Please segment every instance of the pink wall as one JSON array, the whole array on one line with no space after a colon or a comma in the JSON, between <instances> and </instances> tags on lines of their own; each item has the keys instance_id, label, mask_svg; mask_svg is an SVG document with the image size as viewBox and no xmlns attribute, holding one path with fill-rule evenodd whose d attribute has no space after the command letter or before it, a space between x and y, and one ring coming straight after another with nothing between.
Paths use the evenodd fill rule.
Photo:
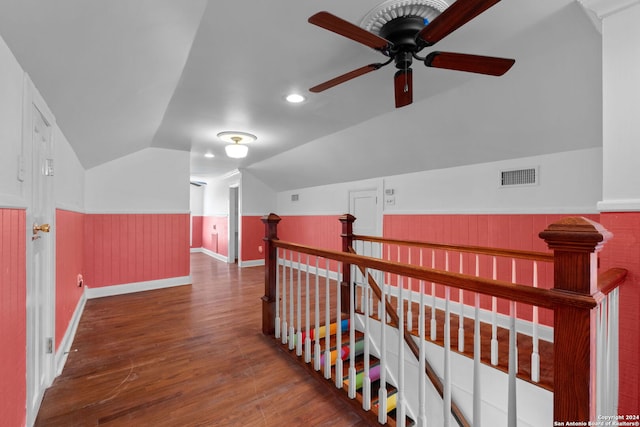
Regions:
<instances>
[{"instance_id":1,"label":"pink wall","mask_svg":"<svg viewBox=\"0 0 640 427\"><path fill-rule=\"evenodd\" d=\"M84 248L85 270L85 284L90 287L99 287L148 281L189 275L190 270L189 259L189 214L91 214L85 216L85 244Z\"/></svg>"},{"instance_id":2,"label":"pink wall","mask_svg":"<svg viewBox=\"0 0 640 427\"><path fill-rule=\"evenodd\" d=\"M203 216L191 216L191 231L192 235L191 240L191 248L201 248L203 245Z\"/></svg>"},{"instance_id":3,"label":"pink wall","mask_svg":"<svg viewBox=\"0 0 640 427\"><path fill-rule=\"evenodd\" d=\"M228 216L203 216L202 235L202 247L223 256L228 256Z\"/></svg>"},{"instance_id":4,"label":"pink wall","mask_svg":"<svg viewBox=\"0 0 640 427\"><path fill-rule=\"evenodd\" d=\"M619 391L619 414L640 414L640 309L640 244L640 212L628 212L624 213L602 213L600 222L607 229L613 233L613 238L607 243L602 252L601 259L601 268L622 267L629 269L629 273L625 282L620 289L620 325L619 338L620 342Z\"/></svg>"},{"instance_id":5,"label":"pink wall","mask_svg":"<svg viewBox=\"0 0 640 427\"><path fill-rule=\"evenodd\" d=\"M0 209L0 340L1 344L0 349L0 412L3 425L12 426L20 426L25 424L26 420L25 404L26 400L26 251L25 241L26 231L26 211L18 209Z\"/></svg>"},{"instance_id":6,"label":"pink wall","mask_svg":"<svg viewBox=\"0 0 640 427\"><path fill-rule=\"evenodd\" d=\"M242 261L260 260L264 259L264 252L259 250L260 248L264 249L264 244L263 240L264 236L264 225L261 220L262 216L244 216L241 218L242 224L242 236L240 257Z\"/></svg>"},{"instance_id":7,"label":"pink wall","mask_svg":"<svg viewBox=\"0 0 640 427\"><path fill-rule=\"evenodd\" d=\"M77 280L79 274L84 274L84 251L85 215L80 213L57 209L56 214L56 307L55 329L56 345L57 350L68 327L78 303L84 291L83 287L78 287Z\"/></svg>"}]
</instances>

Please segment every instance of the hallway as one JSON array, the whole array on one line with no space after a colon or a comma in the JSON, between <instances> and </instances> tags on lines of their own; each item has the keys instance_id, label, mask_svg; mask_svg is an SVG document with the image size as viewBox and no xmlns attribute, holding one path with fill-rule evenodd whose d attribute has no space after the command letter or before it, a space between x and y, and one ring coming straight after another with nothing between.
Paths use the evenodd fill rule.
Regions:
<instances>
[{"instance_id":1,"label":"hallway","mask_svg":"<svg viewBox=\"0 0 640 427\"><path fill-rule=\"evenodd\" d=\"M240 268L197 253L191 255L192 285L91 300L87 302L65 369L46 393L36 422L37 426L266 426L367 426L350 407L329 393L300 367L281 355L278 346L261 333L261 311L260 298L263 294L264 272L262 267Z\"/></svg>"}]
</instances>

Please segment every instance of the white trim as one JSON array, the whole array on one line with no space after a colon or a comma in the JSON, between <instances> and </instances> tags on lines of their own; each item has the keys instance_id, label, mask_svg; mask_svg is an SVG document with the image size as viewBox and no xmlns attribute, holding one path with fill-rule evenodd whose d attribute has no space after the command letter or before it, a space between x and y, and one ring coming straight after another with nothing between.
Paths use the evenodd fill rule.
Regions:
<instances>
[{"instance_id":1,"label":"white trim","mask_svg":"<svg viewBox=\"0 0 640 427\"><path fill-rule=\"evenodd\" d=\"M238 265L240 268L249 267L263 266L266 264L265 263L264 259L255 259L257 260L239 261Z\"/></svg>"},{"instance_id":2,"label":"white trim","mask_svg":"<svg viewBox=\"0 0 640 427\"><path fill-rule=\"evenodd\" d=\"M116 210L112 211L108 210L88 210L84 213L89 214L110 214L114 215L123 214L121 215L130 214L156 214L160 215L165 214L163 215L170 214L183 214L190 215L190 210L178 210L172 211L174 210L160 211L133 211L135 210L130 211Z\"/></svg>"},{"instance_id":3,"label":"white trim","mask_svg":"<svg viewBox=\"0 0 640 427\"><path fill-rule=\"evenodd\" d=\"M202 247L194 248L196 247L191 247L190 249L190 253L201 253L203 252L203 248Z\"/></svg>"},{"instance_id":4,"label":"white trim","mask_svg":"<svg viewBox=\"0 0 640 427\"><path fill-rule=\"evenodd\" d=\"M220 261L227 262L229 258L225 256L214 252L206 248L201 248L200 252L211 257Z\"/></svg>"},{"instance_id":5,"label":"white trim","mask_svg":"<svg viewBox=\"0 0 640 427\"><path fill-rule=\"evenodd\" d=\"M133 283L116 285L94 288L87 287L85 292L88 299L92 299L111 296L120 295L151 290L180 286L185 285L190 285L192 281L191 275L187 276L177 277L172 278L148 281Z\"/></svg>"},{"instance_id":6,"label":"white trim","mask_svg":"<svg viewBox=\"0 0 640 427\"><path fill-rule=\"evenodd\" d=\"M86 291L86 287L84 292L83 292L72 317L69 323L66 331L57 350L55 357L55 367L56 376L59 376L62 372L75 337L79 323L81 317L87 300Z\"/></svg>"},{"instance_id":7,"label":"white trim","mask_svg":"<svg viewBox=\"0 0 640 427\"><path fill-rule=\"evenodd\" d=\"M515 214L524 215L528 214L535 215L574 214L598 214L599 212L595 206L584 207L560 207L538 208L508 209L486 209L476 210L466 209L450 210L446 209L410 210L385 210L384 215L440 215L444 214L457 215L461 214L472 215L511 215Z\"/></svg>"},{"instance_id":8,"label":"white trim","mask_svg":"<svg viewBox=\"0 0 640 427\"><path fill-rule=\"evenodd\" d=\"M26 210L28 207L28 202L22 197L9 194L0 194L0 209L21 209Z\"/></svg>"},{"instance_id":9,"label":"white trim","mask_svg":"<svg viewBox=\"0 0 640 427\"><path fill-rule=\"evenodd\" d=\"M77 205L70 204L61 202L56 202L55 205L55 209L58 210L63 210L82 214L86 214L86 213L83 208Z\"/></svg>"},{"instance_id":10,"label":"white trim","mask_svg":"<svg viewBox=\"0 0 640 427\"><path fill-rule=\"evenodd\" d=\"M612 200L606 200L598 202L597 207L600 212L640 212L640 199L614 199Z\"/></svg>"}]
</instances>

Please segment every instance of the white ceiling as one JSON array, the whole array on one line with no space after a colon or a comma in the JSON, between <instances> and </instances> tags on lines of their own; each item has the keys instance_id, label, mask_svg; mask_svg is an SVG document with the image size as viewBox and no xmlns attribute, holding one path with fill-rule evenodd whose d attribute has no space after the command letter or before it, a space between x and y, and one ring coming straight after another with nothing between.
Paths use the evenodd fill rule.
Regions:
<instances>
[{"instance_id":1,"label":"white ceiling","mask_svg":"<svg viewBox=\"0 0 640 427\"><path fill-rule=\"evenodd\" d=\"M240 167L279 190L600 146L602 137L601 35L575 0L504 0L437 44L438 50L490 55L517 59L514 68L500 78L433 69L414 62L414 104L395 110L393 98L393 65L315 95L307 88L382 58L376 51L307 23L307 18L322 8L356 24L382 0L269 1L251 0L217 1L193 0L0 0L0 33L49 104L61 129L87 169L150 146L191 151L193 175L219 176ZM222 130L240 130L258 135L245 160L231 160L224 155L224 144L214 136ZM289 105L283 99L292 90L307 95L305 103ZM202 157L207 150L216 154L212 160Z\"/></svg>"}]
</instances>

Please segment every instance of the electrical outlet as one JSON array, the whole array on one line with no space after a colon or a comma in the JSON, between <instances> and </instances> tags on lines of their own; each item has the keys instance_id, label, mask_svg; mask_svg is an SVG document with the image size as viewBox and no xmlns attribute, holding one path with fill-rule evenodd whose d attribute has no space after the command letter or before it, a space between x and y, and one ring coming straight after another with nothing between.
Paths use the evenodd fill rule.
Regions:
<instances>
[{"instance_id":1,"label":"electrical outlet","mask_svg":"<svg viewBox=\"0 0 640 427\"><path fill-rule=\"evenodd\" d=\"M395 196L386 196L384 200L385 200L385 204L386 206L390 206L395 205Z\"/></svg>"}]
</instances>

